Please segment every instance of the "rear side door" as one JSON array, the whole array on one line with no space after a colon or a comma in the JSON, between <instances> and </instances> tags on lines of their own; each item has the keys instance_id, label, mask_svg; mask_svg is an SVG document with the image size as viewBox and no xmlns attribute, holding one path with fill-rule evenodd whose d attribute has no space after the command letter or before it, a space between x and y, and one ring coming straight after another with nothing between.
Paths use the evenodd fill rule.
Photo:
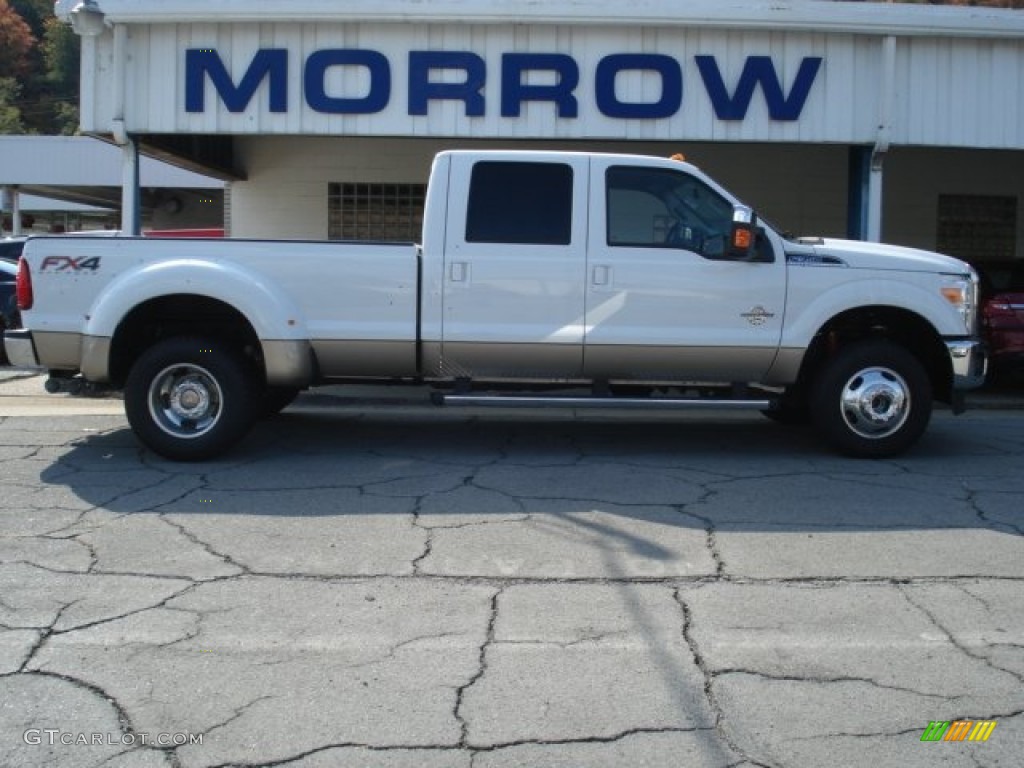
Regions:
<instances>
[{"instance_id":1,"label":"rear side door","mask_svg":"<svg viewBox=\"0 0 1024 768\"><path fill-rule=\"evenodd\" d=\"M754 259L737 261L727 254L735 204L724 191L686 165L632 165L621 158L596 158L593 163L591 181L592 210L587 295L585 374L594 379L756 381L772 366L780 340L786 299L786 268L784 256L762 237Z\"/></svg>"},{"instance_id":2,"label":"rear side door","mask_svg":"<svg viewBox=\"0 0 1024 768\"><path fill-rule=\"evenodd\" d=\"M444 376L476 378L577 378L582 374L587 230L588 163L585 157L531 155L527 158L499 153L453 155L449 185L451 190L468 190L468 199L449 201L444 261L441 372Z\"/></svg>"}]
</instances>

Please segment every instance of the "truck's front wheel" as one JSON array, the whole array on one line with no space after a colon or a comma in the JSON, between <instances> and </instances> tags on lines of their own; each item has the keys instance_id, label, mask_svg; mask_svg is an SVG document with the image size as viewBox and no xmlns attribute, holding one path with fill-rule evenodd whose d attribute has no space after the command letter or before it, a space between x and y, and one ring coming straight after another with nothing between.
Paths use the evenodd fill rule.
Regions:
<instances>
[{"instance_id":1,"label":"truck's front wheel","mask_svg":"<svg viewBox=\"0 0 1024 768\"><path fill-rule=\"evenodd\" d=\"M240 353L216 340L181 336L160 342L141 355L131 370L125 386L125 410L130 425L141 442L156 453L173 460L194 461L208 459L224 452L248 431L256 416L257 378Z\"/></svg>"},{"instance_id":2,"label":"truck's front wheel","mask_svg":"<svg viewBox=\"0 0 1024 768\"><path fill-rule=\"evenodd\" d=\"M877 458L895 455L905 450L918 440L928 424L932 408L931 386L924 368L914 355L898 345L885 341L865 341L852 344L842 350L824 366L815 383L810 404L813 421L828 442L842 452L856 457Z\"/></svg>"}]
</instances>

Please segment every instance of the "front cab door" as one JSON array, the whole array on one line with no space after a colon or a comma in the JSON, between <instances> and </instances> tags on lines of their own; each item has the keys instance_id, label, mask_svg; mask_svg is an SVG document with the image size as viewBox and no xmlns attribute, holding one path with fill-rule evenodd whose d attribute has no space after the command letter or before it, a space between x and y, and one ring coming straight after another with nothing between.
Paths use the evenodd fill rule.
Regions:
<instances>
[{"instance_id":1,"label":"front cab door","mask_svg":"<svg viewBox=\"0 0 1024 768\"><path fill-rule=\"evenodd\" d=\"M585 374L593 379L669 381L758 381L775 360L784 317L786 290L785 259L766 233L760 239L752 257L740 261L729 255L728 245L737 202L691 166L681 163L643 165L612 157L593 160L591 178L592 209L586 304Z\"/></svg>"}]
</instances>

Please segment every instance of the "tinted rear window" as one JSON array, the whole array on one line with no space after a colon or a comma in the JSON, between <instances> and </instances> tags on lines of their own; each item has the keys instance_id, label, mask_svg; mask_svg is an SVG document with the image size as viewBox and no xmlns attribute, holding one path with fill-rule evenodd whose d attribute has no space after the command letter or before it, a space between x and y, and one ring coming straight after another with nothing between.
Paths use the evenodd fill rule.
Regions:
<instances>
[{"instance_id":1,"label":"tinted rear window","mask_svg":"<svg viewBox=\"0 0 1024 768\"><path fill-rule=\"evenodd\" d=\"M567 245L571 242L573 170L570 166L557 163L492 162L486 161L474 165L470 188L465 241L475 243Z\"/></svg>"}]
</instances>

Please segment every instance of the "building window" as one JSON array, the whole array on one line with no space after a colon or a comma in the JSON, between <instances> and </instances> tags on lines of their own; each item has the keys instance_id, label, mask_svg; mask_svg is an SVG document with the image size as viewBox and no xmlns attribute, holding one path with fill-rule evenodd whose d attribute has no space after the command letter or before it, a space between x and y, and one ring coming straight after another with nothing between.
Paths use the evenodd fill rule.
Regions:
<instances>
[{"instance_id":1,"label":"building window","mask_svg":"<svg viewBox=\"0 0 1024 768\"><path fill-rule=\"evenodd\" d=\"M466 243L569 245L571 240L573 189L573 169L566 164L521 162L478 162L473 169L467 214Z\"/></svg>"},{"instance_id":2,"label":"building window","mask_svg":"<svg viewBox=\"0 0 1024 768\"><path fill-rule=\"evenodd\" d=\"M416 242L420 240L426 191L426 184L348 183L330 183L328 191L329 219L328 238L336 240Z\"/></svg>"},{"instance_id":3,"label":"building window","mask_svg":"<svg viewBox=\"0 0 1024 768\"><path fill-rule=\"evenodd\" d=\"M940 195L938 205L938 224L937 251L968 261L988 261L1014 258L1016 253L1017 219L1017 198L1011 196L961 195Z\"/></svg>"}]
</instances>

